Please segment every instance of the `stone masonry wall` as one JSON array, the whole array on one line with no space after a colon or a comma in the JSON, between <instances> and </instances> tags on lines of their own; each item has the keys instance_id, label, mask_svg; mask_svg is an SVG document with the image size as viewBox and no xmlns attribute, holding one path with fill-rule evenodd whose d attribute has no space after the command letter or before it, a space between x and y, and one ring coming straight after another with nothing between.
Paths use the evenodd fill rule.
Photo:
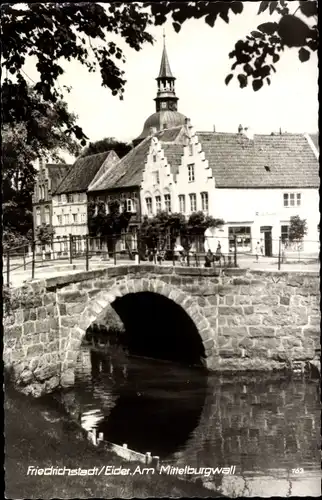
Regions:
<instances>
[{"instance_id":1,"label":"stone masonry wall","mask_svg":"<svg viewBox=\"0 0 322 500\"><path fill-rule=\"evenodd\" d=\"M320 349L320 335L319 278L317 274L251 271L229 268L219 275L217 270L210 269L161 267L152 265L132 265L79 273L32 283L11 292L11 310L4 316L4 364L13 368L17 381L25 385L36 381L41 392L60 383L64 385L73 382L73 372L79 348L87 328L93 323L116 298L132 292L147 291L162 294L179 304L194 321L202 339L206 355L205 364L211 370L270 370L296 367L302 369L306 363L319 363Z\"/></svg>"}]
</instances>

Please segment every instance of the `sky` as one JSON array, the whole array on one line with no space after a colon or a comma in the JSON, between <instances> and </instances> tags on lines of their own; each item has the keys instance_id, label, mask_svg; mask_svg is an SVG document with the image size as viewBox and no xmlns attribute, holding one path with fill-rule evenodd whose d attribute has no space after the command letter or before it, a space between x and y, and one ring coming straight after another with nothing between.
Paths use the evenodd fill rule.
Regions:
<instances>
[{"instance_id":1,"label":"sky","mask_svg":"<svg viewBox=\"0 0 322 500\"><path fill-rule=\"evenodd\" d=\"M77 61L62 64L66 71L59 79L59 84L72 86L72 93L65 95L69 110L78 115L78 123L92 142L106 137L114 137L119 140L130 141L140 134L145 120L155 111L156 83L160 65L163 45L163 28L165 28L167 50L172 72L176 78L176 94L179 98L178 110L189 118L196 131L210 131L215 126L217 132L237 132L239 124L250 127L256 133L269 133L280 129L284 132L316 132L318 128L318 69L317 54L313 54L308 62L300 63L296 49L287 50L276 65L277 72L272 75L270 87L266 84L256 93L250 86L241 90L234 78L227 87L224 82L233 61L228 56L237 40L243 38L263 22L273 21L275 17L265 13L257 16L259 2L245 2L243 14L232 17L228 25L219 18L212 29L203 19L186 21L178 34L173 30L171 20L162 26L153 27L149 30L156 40L153 45L146 43L139 52L128 47L123 40L116 36L112 37L124 51L127 63L121 65L127 80L123 102L111 95L110 90L102 87L99 73L90 73ZM24 69L30 77L36 77L35 61L31 58ZM295 10L298 2L291 2Z\"/></svg>"}]
</instances>

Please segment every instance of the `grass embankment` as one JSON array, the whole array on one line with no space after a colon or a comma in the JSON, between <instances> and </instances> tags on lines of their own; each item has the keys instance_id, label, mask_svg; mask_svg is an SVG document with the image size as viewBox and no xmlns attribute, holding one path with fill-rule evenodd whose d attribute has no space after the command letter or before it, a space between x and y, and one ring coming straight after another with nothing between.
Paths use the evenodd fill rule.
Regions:
<instances>
[{"instance_id":1,"label":"grass embankment","mask_svg":"<svg viewBox=\"0 0 322 500\"><path fill-rule=\"evenodd\" d=\"M79 428L57 409L43 400L36 400L18 393L7 386L5 396L5 492L6 498L40 498L44 499L59 498L96 498L161 497L215 497L213 492L193 483L180 480L176 476L154 474L129 476L70 476L66 475L54 476L43 476L27 475L28 466L41 468L58 467L90 469L104 465L122 466L134 470L138 464L142 467L145 465L126 462L104 449L96 448L87 441Z\"/></svg>"}]
</instances>

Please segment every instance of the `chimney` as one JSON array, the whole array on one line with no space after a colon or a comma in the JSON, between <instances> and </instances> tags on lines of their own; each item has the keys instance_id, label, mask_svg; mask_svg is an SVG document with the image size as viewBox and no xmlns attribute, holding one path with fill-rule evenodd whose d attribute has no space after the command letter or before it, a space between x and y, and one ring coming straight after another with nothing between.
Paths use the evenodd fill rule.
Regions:
<instances>
[{"instance_id":1,"label":"chimney","mask_svg":"<svg viewBox=\"0 0 322 500\"><path fill-rule=\"evenodd\" d=\"M280 126L279 133L281 136L282 134L282 130Z\"/></svg>"},{"instance_id":2,"label":"chimney","mask_svg":"<svg viewBox=\"0 0 322 500\"><path fill-rule=\"evenodd\" d=\"M216 127L217 126L213 125L213 132L216 132Z\"/></svg>"},{"instance_id":3,"label":"chimney","mask_svg":"<svg viewBox=\"0 0 322 500\"><path fill-rule=\"evenodd\" d=\"M157 128L155 127L150 127L150 135L153 135L157 133Z\"/></svg>"},{"instance_id":4,"label":"chimney","mask_svg":"<svg viewBox=\"0 0 322 500\"><path fill-rule=\"evenodd\" d=\"M238 133L241 133L243 130L243 126L240 124L238 128Z\"/></svg>"},{"instance_id":5,"label":"chimney","mask_svg":"<svg viewBox=\"0 0 322 500\"><path fill-rule=\"evenodd\" d=\"M245 127L243 131L243 133L249 140L253 140L254 138L254 133L250 127Z\"/></svg>"}]
</instances>

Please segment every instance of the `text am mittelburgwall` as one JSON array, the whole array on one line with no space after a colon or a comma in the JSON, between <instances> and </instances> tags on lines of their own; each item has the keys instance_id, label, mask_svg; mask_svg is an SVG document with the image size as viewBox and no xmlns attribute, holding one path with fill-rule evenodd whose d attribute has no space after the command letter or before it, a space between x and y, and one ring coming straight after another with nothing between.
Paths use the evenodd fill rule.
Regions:
<instances>
[{"instance_id":1,"label":"text am mittelburgwall","mask_svg":"<svg viewBox=\"0 0 322 500\"><path fill-rule=\"evenodd\" d=\"M159 470L159 474L178 475L188 474L189 475L201 475L208 476L212 475L221 474L228 475L235 474L236 466L226 467L197 467L199 468L189 466L179 467L172 466L168 465L161 465Z\"/></svg>"}]
</instances>

